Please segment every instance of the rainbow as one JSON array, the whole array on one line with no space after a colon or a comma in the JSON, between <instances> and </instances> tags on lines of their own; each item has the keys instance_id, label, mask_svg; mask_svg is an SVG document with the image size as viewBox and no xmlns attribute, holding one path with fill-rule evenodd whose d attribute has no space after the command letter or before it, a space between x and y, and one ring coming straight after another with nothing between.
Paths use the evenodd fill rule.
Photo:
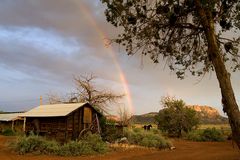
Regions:
<instances>
[{"instance_id":1,"label":"rainbow","mask_svg":"<svg viewBox=\"0 0 240 160\"><path fill-rule=\"evenodd\" d=\"M127 107L129 112L132 114L135 112L134 107L132 101L131 93L129 88L128 86L128 82L125 75L124 74L118 61L115 53L110 44L107 48L110 51L108 52L107 52L113 61L115 66L119 73L119 78L121 82L125 93L128 106ZM105 33L101 29L96 22L94 18L94 17L90 11L83 3L79 1L80 3L80 5L77 5L80 7L80 11L84 14L85 17L88 21L91 26L96 30L97 34L101 37L103 37L103 41L102 40L103 45L106 45L104 41L104 37L105 39L107 37Z\"/></svg>"}]
</instances>

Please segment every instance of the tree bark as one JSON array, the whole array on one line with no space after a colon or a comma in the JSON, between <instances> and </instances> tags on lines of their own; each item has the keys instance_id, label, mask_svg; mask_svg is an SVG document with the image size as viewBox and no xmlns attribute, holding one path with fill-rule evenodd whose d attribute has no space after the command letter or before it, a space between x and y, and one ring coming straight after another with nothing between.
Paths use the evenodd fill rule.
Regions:
<instances>
[{"instance_id":1,"label":"tree bark","mask_svg":"<svg viewBox=\"0 0 240 160\"><path fill-rule=\"evenodd\" d=\"M214 67L215 71L219 84L221 90L222 98L223 111L227 113L232 132L232 136L238 147L240 150L240 114L237 102L236 101L233 89L231 84L230 75L227 70L222 56L217 43L217 39L215 33L215 28L213 19L211 13L208 9L204 9L201 4L199 0L195 0L195 2L199 16L201 17L201 22L203 26L205 29L205 35L207 40L208 46L208 56Z\"/></svg>"}]
</instances>

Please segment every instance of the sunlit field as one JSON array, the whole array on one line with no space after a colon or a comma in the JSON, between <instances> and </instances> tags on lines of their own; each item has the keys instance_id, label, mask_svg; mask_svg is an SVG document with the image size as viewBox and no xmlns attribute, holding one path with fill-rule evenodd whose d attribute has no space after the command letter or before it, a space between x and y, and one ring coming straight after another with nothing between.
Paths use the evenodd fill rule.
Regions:
<instances>
[{"instance_id":1,"label":"sunlit field","mask_svg":"<svg viewBox=\"0 0 240 160\"><path fill-rule=\"evenodd\" d=\"M199 129L213 128L225 130L229 130L230 132L231 129L229 124L203 124L199 126Z\"/></svg>"}]
</instances>

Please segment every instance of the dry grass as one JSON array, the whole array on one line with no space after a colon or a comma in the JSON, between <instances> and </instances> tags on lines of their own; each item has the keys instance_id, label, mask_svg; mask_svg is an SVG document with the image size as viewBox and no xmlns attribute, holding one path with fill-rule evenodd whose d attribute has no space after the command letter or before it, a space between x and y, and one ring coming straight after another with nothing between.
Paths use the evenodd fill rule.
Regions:
<instances>
[{"instance_id":1,"label":"dry grass","mask_svg":"<svg viewBox=\"0 0 240 160\"><path fill-rule=\"evenodd\" d=\"M231 130L230 125L228 124L203 124L199 126L199 129L214 128L219 129L223 130L221 129L226 130Z\"/></svg>"},{"instance_id":2,"label":"dry grass","mask_svg":"<svg viewBox=\"0 0 240 160\"><path fill-rule=\"evenodd\" d=\"M143 128L144 125L146 125L146 124L133 124L131 125L132 128ZM157 125L156 124L151 124L152 125L152 128L156 128L157 129ZM149 125L147 124L147 125Z\"/></svg>"}]
</instances>

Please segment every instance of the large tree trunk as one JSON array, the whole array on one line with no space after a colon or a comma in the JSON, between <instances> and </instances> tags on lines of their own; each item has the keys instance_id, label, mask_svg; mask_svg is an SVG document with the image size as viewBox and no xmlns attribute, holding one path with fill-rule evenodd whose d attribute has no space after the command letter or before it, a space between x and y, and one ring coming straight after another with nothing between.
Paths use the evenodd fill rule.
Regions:
<instances>
[{"instance_id":1,"label":"large tree trunk","mask_svg":"<svg viewBox=\"0 0 240 160\"><path fill-rule=\"evenodd\" d=\"M227 113L231 127L234 141L236 142L240 150L240 114L233 90L230 79L230 73L228 73L226 69L225 64L219 50L219 48L216 41L216 37L214 32L214 28L210 27L212 28L207 32L208 48L208 53L214 67L218 81L219 81L220 89L221 89L222 99L223 111Z\"/></svg>"},{"instance_id":2,"label":"large tree trunk","mask_svg":"<svg viewBox=\"0 0 240 160\"><path fill-rule=\"evenodd\" d=\"M237 143L239 150L240 148L240 114L238 106L235 97L231 83L230 76L230 72L229 74L227 70L222 56L217 43L217 39L215 33L214 22L212 18L211 12L205 9L203 9L201 5L199 0L195 0L195 3L197 7L198 12L202 19L201 22L205 29L205 33L208 45L208 55L214 67L219 84L221 90L222 98L223 111L227 113L229 121L232 130L232 134L233 140Z\"/></svg>"}]
</instances>

